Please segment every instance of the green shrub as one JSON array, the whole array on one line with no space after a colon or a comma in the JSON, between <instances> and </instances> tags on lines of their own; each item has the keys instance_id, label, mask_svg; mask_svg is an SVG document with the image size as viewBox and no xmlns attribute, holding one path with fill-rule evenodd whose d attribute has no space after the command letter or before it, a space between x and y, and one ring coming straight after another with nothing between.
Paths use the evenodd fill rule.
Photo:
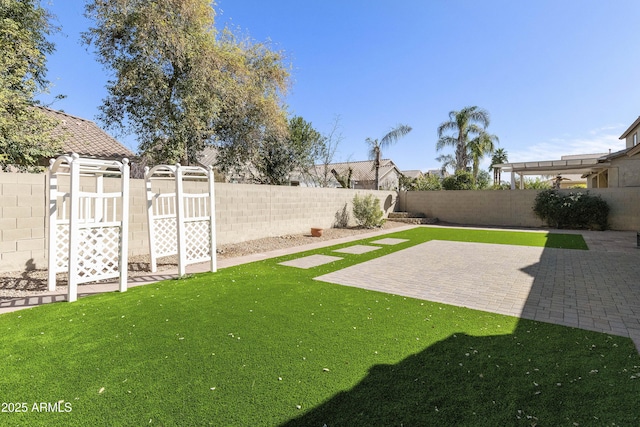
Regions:
<instances>
[{"instance_id":1,"label":"green shrub","mask_svg":"<svg viewBox=\"0 0 640 427\"><path fill-rule=\"evenodd\" d=\"M564 195L557 190L544 190L537 194L533 207L534 213L551 227L580 229L583 228L605 230L608 225L609 206L601 197L589 195L588 192L572 192Z\"/></svg>"},{"instance_id":2,"label":"green shrub","mask_svg":"<svg viewBox=\"0 0 640 427\"><path fill-rule=\"evenodd\" d=\"M353 215L358 225L367 228L372 228L381 226L384 222L383 216L384 214L381 209L379 199L370 194L365 195L363 198L356 194L353 199Z\"/></svg>"},{"instance_id":3,"label":"green shrub","mask_svg":"<svg viewBox=\"0 0 640 427\"><path fill-rule=\"evenodd\" d=\"M459 170L453 175L447 177L442 180L442 188L445 190L472 190L476 187L473 182L473 176L470 172Z\"/></svg>"}]
</instances>

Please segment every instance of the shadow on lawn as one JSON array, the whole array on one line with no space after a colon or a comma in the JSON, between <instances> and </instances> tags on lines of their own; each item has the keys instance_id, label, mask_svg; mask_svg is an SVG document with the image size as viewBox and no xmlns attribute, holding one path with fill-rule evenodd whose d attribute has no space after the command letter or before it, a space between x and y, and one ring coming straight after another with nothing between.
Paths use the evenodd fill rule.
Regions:
<instances>
[{"instance_id":1,"label":"shadow on lawn","mask_svg":"<svg viewBox=\"0 0 640 427\"><path fill-rule=\"evenodd\" d=\"M638 420L633 396L640 390L635 383L622 387L610 383L611 377L599 376L593 373L607 368L596 354L593 359L587 358L584 365L576 366L575 358L582 358L593 341L583 342L580 351L568 354L550 345L539 345L533 337L526 338L527 331L519 327L512 335L477 337L462 334L456 334L392 365L377 365L372 367L366 377L352 389L339 393L303 415L284 423L282 427L323 426L389 426L518 425L594 425L608 425L612 422L635 424ZM557 340L562 341L562 328L557 328ZM599 348L604 344L596 340L596 344ZM609 369L625 369L618 365ZM627 383L630 375L623 375Z\"/></svg>"},{"instance_id":2,"label":"shadow on lawn","mask_svg":"<svg viewBox=\"0 0 640 427\"><path fill-rule=\"evenodd\" d=\"M631 380L640 370L638 354L631 343L624 338L521 319L511 334L479 337L458 333L432 345L394 365L377 365L372 367L365 378L350 390L341 392L301 416L284 423L283 427L310 426L348 426L393 425L397 426L456 425L637 425L639 418L633 396L640 392L640 379ZM585 293L594 292L593 277L615 281L618 273L624 282L640 271L640 267L629 270L630 259L623 260L626 269L621 273L618 269L621 254L609 256L581 251L566 252L560 249L545 249L539 261L521 270L535 277L523 311L531 316L557 308L558 298L575 298L576 308L584 303ZM585 265L585 256L602 266L602 272L596 269L576 275L573 270ZM593 304L588 309L597 312L603 308ZM606 293L607 289L600 287L596 291ZM554 280L547 280L550 274L554 274Z\"/></svg>"}]
</instances>

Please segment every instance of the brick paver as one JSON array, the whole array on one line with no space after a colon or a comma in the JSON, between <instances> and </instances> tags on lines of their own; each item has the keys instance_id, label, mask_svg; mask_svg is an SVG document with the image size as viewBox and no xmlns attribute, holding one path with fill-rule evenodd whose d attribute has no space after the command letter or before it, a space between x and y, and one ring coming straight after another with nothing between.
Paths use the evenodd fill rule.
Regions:
<instances>
[{"instance_id":1,"label":"brick paver","mask_svg":"<svg viewBox=\"0 0 640 427\"><path fill-rule=\"evenodd\" d=\"M431 241L322 276L315 279L339 284L358 287L520 317L613 334L632 337L640 350L640 252L617 252L573 250L461 242Z\"/></svg>"}]
</instances>

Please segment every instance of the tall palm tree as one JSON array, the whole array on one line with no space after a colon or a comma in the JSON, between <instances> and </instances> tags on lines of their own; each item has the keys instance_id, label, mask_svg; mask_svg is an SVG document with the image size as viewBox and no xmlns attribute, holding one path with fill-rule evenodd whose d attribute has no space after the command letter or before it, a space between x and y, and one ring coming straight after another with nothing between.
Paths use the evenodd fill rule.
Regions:
<instances>
[{"instance_id":1,"label":"tall palm tree","mask_svg":"<svg viewBox=\"0 0 640 427\"><path fill-rule=\"evenodd\" d=\"M489 170L493 169L494 175L494 185L499 185L501 181L501 169L498 168L494 168L494 165L508 163L508 154L503 148L499 148L493 152L491 160L491 165L489 168Z\"/></svg>"},{"instance_id":2,"label":"tall palm tree","mask_svg":"<svg viewBox=\"0 0 640 427\"><path fill-rule=\"evenodd\" d=\"M449 121L441 123L438 129L438 141L436 146L437 152L447 146L451 146L455 148L455 159L456 170L467 170L472 157L468 146L471 140L485 133L490 121L490 117L487 111L476 106L466 107L459 111L451 111L449 114ZM447 131L453 131L454 135L448 135Z\"/></svg>"},{"instance_id":3,"label":"tall palm tree","mask_svg":"<svg viewBox=\"0 0 640 427\"><path fill-rule=\"evenodd\" d=\"M409 133L412 129L409 125L398 124L379 140L377 139L366 138L366 141L370 149L369 154L369 158L374 160L375 174L375 190L379 189L379 171L381 155L381 150L395 143L400 138Z\"/></svg>"},{"instance_id":4,"label":"tall palm tree","mask_svg":"<svg viewBox=\"0 0 640 427\"><path fill-rule=\"evenodd\" d=\"M485 155L489 155L493 153L495 149L494 141L497 144L499 141L498 136L483 132L469 142L468 147L472 161L472 172L474 184L477 180L479 169L479 162Z\"/></svg>"}]
</instances>

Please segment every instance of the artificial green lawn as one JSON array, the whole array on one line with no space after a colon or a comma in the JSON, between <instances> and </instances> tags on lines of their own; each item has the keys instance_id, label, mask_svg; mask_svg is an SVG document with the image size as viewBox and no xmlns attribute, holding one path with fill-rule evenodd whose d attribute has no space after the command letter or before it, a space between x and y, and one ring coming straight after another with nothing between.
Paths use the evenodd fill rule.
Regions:
<instances>
[{"instance_id":1,"label":"artificial green lawn","mask_svg":"<svg viewBox=\"0 0 640 427\"><path fill-rule=\"evenodd\" d=\"M372 239L220 270L216 273L133 288L125 292L83 298L76 302L52 304L0 316L0 394L3 402L27 403L28 413L0 413L0 425L57 425L72 426L107 425L326 426L507 425L638 425L637 398L640 388L640 358L630 339L315 281L313 277L433 239L559 247L586 248L581 236L497 231L420 228L388 235L411 241L360 255L341 254L345 259L304 271L276 263L312 253L331 254L333 249L377 240ZM70 413L33 412L33 403L67 401Z\"/></svg>"}]
</instances>

